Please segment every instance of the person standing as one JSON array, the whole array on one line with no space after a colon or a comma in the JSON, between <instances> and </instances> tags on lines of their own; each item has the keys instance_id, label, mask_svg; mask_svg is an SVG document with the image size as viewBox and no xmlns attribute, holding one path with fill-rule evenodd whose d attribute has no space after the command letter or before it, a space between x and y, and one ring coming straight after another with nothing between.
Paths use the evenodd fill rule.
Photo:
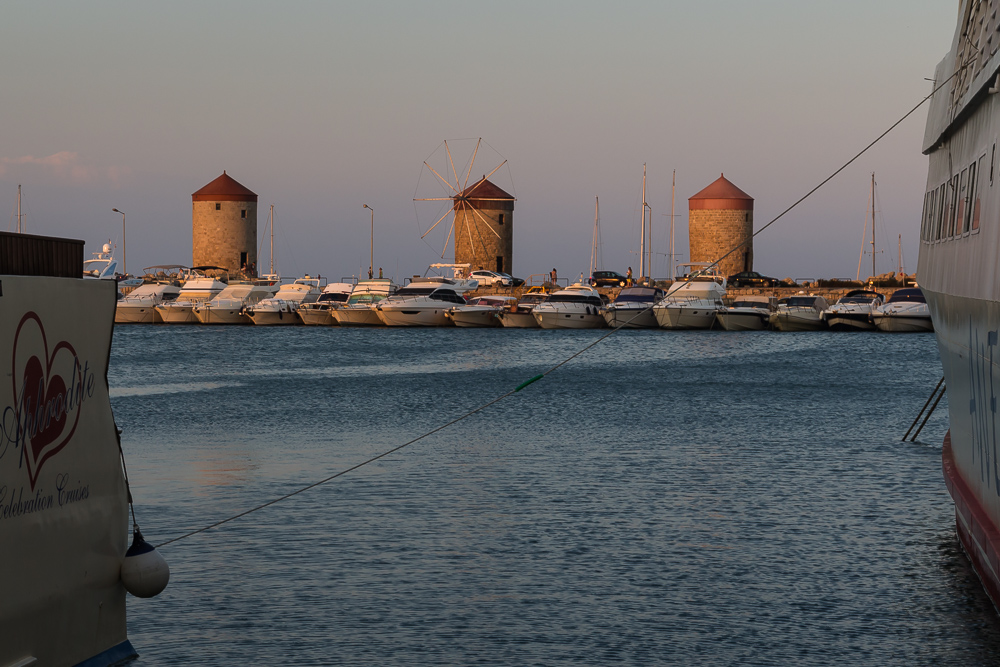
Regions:
<instances>
[{"instance_id":1,"label":"person standing","mask_svg":"<svg viewBox=\"0 0 1000 667\"><path fill-rule=\"evenodd\" d=\"M627 272L626 279L627 279L627 283L630 287L633 283L633 274L632 269L629 265Z\"/></svg>"},{"instance_id":2,"label":"person standing","mask_svg":"<svg viewBox=\"0 0 1000 667\"><path fill-rule=\"evenodd\" d=\"M550 281L554 288L555 287L557 283L557 272L555 268L553 268L550 274Z\"/></svg>"}]
</instances>

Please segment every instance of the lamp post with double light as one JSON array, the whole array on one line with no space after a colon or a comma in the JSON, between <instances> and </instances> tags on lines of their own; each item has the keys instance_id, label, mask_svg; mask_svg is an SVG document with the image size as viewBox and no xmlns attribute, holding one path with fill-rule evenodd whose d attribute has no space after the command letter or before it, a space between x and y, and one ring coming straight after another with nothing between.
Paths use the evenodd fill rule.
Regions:
<instances>
[{"instance_id":1,"label":"lamp post with double light","mask_svg":"<svg viewBox=\"0 0 1000 667\"><path fill-rule=\"evenodd\" d=\"M371 210L371 239L370 256L369 279L373 279L373 242L374 220L374 209L366 203L362 207Z\"/></svg>"},{"instance_id":2,"label":"lamp post with double light","mask_svg":"<svg viewBox=\"0 0 1000 667\"><path fill-rule=\"evenodd\" d=\"M122 215L123 232L122 237L122 273L127 276L126 251L125 237L126 223L125 213L117 208L113 208L112 211Z\"/></svg>"}]
</instances>

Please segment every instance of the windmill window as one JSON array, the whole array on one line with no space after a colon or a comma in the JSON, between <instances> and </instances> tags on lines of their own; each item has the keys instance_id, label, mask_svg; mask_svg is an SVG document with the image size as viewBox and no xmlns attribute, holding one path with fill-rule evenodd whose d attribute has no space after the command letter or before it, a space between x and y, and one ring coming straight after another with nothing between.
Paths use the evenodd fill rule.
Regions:
<instances>
[{"instance_id":1,"label":"windmill window","mask_svg":"<svg viewBox=\"0 0 1000 667\"><path fill-rule=\"evenodd\" d=\"M215 210L221 210L221 203L218 203L218 201L215 205Z\"/></svg>"},{"instance_id":2,"label":"windmill window","mask_svg":"<svg viewBox=\"0 0 1000 667\"><path fill-rule=\"evenodd\" d=\"M503 225L504 223L504 214L499 214L498 217L498 223L499 225Z\"/></svg>"},{"instance_id":3,"label":"windmill window","mask_svg":"<svg viewBox=\"0 0 1000 667\"><path fill-rule=\"evenodd\" d=\"M245 218L244 219L247 217L247 213L246 209L242 209L241 212L241 218Z\"/></svg>"}]
</instances>

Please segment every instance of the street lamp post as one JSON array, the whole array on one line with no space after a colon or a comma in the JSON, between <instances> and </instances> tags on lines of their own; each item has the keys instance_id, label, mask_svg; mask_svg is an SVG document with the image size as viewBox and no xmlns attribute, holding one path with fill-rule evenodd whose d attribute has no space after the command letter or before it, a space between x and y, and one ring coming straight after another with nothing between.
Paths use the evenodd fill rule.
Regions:
<instances>
[{"instance_id":1,"label":"street lamp post","mask_svg":"<svg viewBox=\"0 0 1000 667\"><path fill-rule=\"evenodd\" d=\"M123 275L127 275L126 256L125 232L126 228L125 219L125 213L116 208L112 208L113 211L122 215L123 223L122 248L122 271Z\"/></svg>"},{"instance_id":2,"label":"street lamp post","mask_svg":"<svg viewBox=\"0 0 1000 667\"><path fill-rule=\"evenodd\" d=\"M373 242L374 220L374 209L366 203L362 207L371 210L371 239L370 256L369 279L373 279Z\"/></svg>"}]
</instances>

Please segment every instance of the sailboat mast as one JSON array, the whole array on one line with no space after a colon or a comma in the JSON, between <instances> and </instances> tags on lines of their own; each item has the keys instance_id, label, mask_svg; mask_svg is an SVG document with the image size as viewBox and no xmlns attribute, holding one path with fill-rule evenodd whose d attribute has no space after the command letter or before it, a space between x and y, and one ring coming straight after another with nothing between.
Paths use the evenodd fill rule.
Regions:
<instances>
[{"instance_id":1,"label":"sailboat mast","mask_svg":"<svg viewBox=\"0 0 1000 667\"><path fill-rule=\"evenodd\" d=\"M273 251L273 241L274 237L273 230L273 204L270 205L269 216L270 240L269 255L270 265L269 272L272 277L274 274Z\"/></svg>"},{"instance_id":2,"label":"sailboat mast","mask_svg":"<svg viewBox=\"0 0 1000 667\"><path fill-rule=\"evenodd\" d=\"M21 186L19 183L18 187L17 206L17 232L18 234L22 233L21 218L22 220L21 207Z\"/></svg>"},{"instance_id":3,"label":"sailboat mast","mask_svg":"<svg viewBox=\"0 0 1000 667\"><path fill-rule=\"evenodd\" d=\"M590 264L590 271L591 277L597 269L598 255L599 252L598 247L600 242L599 229L599 198L595 196L595 218L592 245L592 252Z\"/></svg>"},{"instance_id":4,"label":"sailboat mast","mask_svg":"<svg viewBox=\"0 0 1000 667\"><path fill-rule=\"evenodd\" d=\"M645 255L646 235L645 237L646 225L646 165L644 162L643 169L642 196L641 219L640 247L639 256L639 277L645 276Z\"/></svg>"},{"instance_id":5,"label":"sailboat mast","mask_svg":"<svg viewBox=\"0 0 1000 667\"><path fill-rule=\"evenodd\" d=\"M875 175L873 171L872 176L871 198L872 206L872 275L874 285L874 278L876 275L875 267L876 237L875 212Z\"/></svg>"},{"instance_id":6,"label":"sailboat mast","mask_svg":"<svg viewBox=\"0 0 1000 667\"><path fill-rule=\"evenodd\" d=\"M669 280L673 281L675 277L674 238L674 212L675 196L676 174L676 170L673 170L672 181L671 204L670 233L669 245L670 257L669 265L670 269Z\"/></svg>"}]
</instances>

